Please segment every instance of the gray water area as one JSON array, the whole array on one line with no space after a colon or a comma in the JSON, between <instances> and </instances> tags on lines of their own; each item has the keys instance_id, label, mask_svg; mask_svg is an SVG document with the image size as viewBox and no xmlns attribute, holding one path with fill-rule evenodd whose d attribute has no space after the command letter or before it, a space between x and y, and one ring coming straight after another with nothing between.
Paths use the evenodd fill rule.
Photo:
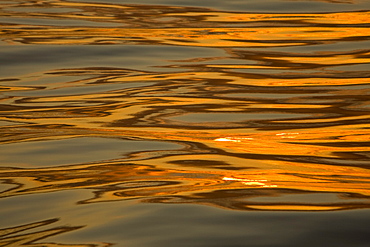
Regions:
<instances>
[{"instance_id":1,"label":"gray water area","mask_svg":"<svg viewBox=\"0 0 370 247\"><path fill-rule=\"evenodd\" d=\"M3 199L2 205L8 210L1 212L1 217L5 218L22 210L24 204L28 205L28 211L16 218L9 218L8 225L15 225L27 222L35 222L41 219L54 219L56 215L64 215L50 224L27 231L31 234L65 225L79 226L79 229L62 235L49 237L50 242L71 242L76 244L93 243L114 243L118 246L167 246L171 245L184 246L298 246L312 246L312 244L320 246L366 246L368 242L367 227L369 214L369 210L362 210L319 213L307 212L245 212L231 211L199 205L181 205L137 204L127 201L109 203L85 204L75 205L74 201L88 196L88 192L82 190L77 191L50 193L42 195ZM49 204L59 205L51 208ZM22 220L18 219L22 216Z\"/></svg>"}]
</instances>

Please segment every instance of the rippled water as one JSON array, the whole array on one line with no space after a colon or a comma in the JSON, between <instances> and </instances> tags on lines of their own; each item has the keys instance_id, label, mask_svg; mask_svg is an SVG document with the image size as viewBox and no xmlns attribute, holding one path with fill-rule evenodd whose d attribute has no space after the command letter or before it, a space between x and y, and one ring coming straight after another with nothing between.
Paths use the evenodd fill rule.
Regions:
<instances>
[{"instance_id":1,"label":"rippled water","mask_svg":"<svg viewBox=\"0 0 370 247\"><path fill-rule=\"evenodd\" d=\"M62 247L157 246L368 246L370 239L369 224L370 216L370 2L366 0L296 0L208 1L142 0L138 1L64 0L40 1L0 0L0 165L0 246Z\"/></svg>"}]
</instances>

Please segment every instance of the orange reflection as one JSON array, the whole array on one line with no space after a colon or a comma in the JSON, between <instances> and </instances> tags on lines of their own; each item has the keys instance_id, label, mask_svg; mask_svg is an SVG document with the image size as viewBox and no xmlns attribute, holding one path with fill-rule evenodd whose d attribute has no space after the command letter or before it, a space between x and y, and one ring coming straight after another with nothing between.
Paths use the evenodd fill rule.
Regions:
<instances>
[{"instance_id":1,"label":"orange reflection","mask_svg":"<svg viewBox=\"0 0 370 247\"><path fill-rule=\"evenodd\" d=\"M79 204L134 199L147 202L203 204L238 210L339 210L370 207L369 151L370 81L365 67L369 62L369 50L357 48L358 43L367 41L370 34L368 11L328 13L281 14L223 12L206 9L164 6L129 5L56 1L37 7L44 11L21 11L33 4L23 3L1 5L2 17L10 18L1 25L1 40L20 47L24 44L61 45L81 45L110 44L190 46L216 51L217 55L202 56L195 52L183 59L171 60L165 54L146 68L90 67L83 65L73 68L43 68L30 74L14 73L11 78L0 78L1 88L0 142L3 146L21 143L36 143L41 141L88 137L157 142L174 143L182 147L174 150L163 149L136 151L93 162L69 163L54 167L47 163L34 167L28 161L29 150L19 150L25 156L18 168L5 163L0 171L0 178L6 188L1 192L0 197L7 197L85 188L93 193L89 199L80 199ZM22 18L45 20L45 25L21 24ZM50 12L51 8L68 8L63 11ZM47 160L53 160L52 155L44 154ZM48 20L59 21L49 25ZM91 152L100 151L97 146Z\"/></svg>"},{"instance_id":2,"label":"orange reflection","mask_svg":"<svg viewBox=\"0 0 370 247\"><path fill-rule=\"evenodd\" d=\"M160 151L132 154L128 157L107 163L38 169L13 169L3 170L0 176L16 186L3 192L3 197L34 193L41 193L71 189L91 189L95 197L79 202L86 203L127 199L140 199L145 201L175 203L200 203L240 210L269 209L284 210L320 210L328 210L369 207L370 189L368 185L370 179L366 166L368 158L360 156L356 159L345 161L346 157L341 157L341 150L349 151L339 146L348 146L355 141L360 143L370 137L365 133L341 130L341 132L329 131L321 133L308 131L297 133L281 132L264 136L260 134L250 134L254 138L237 135L235 137L215 138L219 133L193 132L193 135L173 132L152 132L150 138L168 140L187 143L202 143L210 148L207 155L207 149L188 149L173 151ZM285 202L284 193L296 195L318 193L334 193L337 197L336 201L323 203L312 200L307 204L298 200L293 204L289 201ZM148 132L130 132L112 131L104 134L108 136L126 135L142 137ZM269 189L270 197L277 197L276 203L259 203L258 198L266 196L264 190ZM223 204L219 201L225 196L229 197L229 206ZM357 153L366 152L368 147L357 148ZM213 149L223 150L219 154L212 154ZM103 136L104 132L95 132L95 135ZM235 196L231 191L238 192ZM228 140L239 140L234 142Z\"/></svg>"},{"instance_id":3,"label":"orange reflection","mask_svg":"<svg viewBox=\"0 0 370 247\"><path fill-rule=\"evenodd\" d=\"M369 28L364 28L348 29L347 27L334 29L332 28L308 28L304 27L300 28L293 28L289 27L285 28L263 28L259 27L254 30L251 28L246 29L234 28L214 28L207 30L202 30L190 28L172 30L152 29L149 31L146 29L128 29L106 28L85 28L82 30L79 28L58 28L53 29L45 27L39 27L30 31L24 32L23 28L5 27L2 34L3 40L10 43L19 42L30 44L47 44L51 45L84 44L155 44L208 47L271 47L307 45L313 41L322 43L326 42L333 42L352 37L358 37L358 40L364 40L360 37L366 37L370 35ZM298 41L291 41L293 36L300 40ZM8 35L8 33L17 33L17 35ZM64 38L55 38L55 36L60 37Z\"/></svg>"},{"instance_id":4,"label":"orange reflection","mask_svg":"<svg viewBox=\"0 0 370 247\"><path fill-rule=\"evenodd\" d=\"M3 41L11 43L42 44L153 44L211 47L265 47L306 45L315 43L336 42L356 37L357 40L364 40L369 34L369 29L360 25L370 22L369 11L311 14L291 14L233 13L212 11L208 9L200 9L195 12L193 8L164 6L144 6L74 2L56 1L47 6L51 8L71 7L71 12L52 13L44 12L26 12L16 11L17 7L27 7L27 4L3 6L3 16L52 19L69 20L75 20L74 27L66 27L34 25L4 25L1 32ZM230 22L234 25L241 23L247 27L230 27ZM103 23L115 27L100 27ZM91 27L90 21L94 23L97 27ZM347 26L353 24L353 29ZM72 11L76 9L80 11Z\"/></svg>"}]
</instances>

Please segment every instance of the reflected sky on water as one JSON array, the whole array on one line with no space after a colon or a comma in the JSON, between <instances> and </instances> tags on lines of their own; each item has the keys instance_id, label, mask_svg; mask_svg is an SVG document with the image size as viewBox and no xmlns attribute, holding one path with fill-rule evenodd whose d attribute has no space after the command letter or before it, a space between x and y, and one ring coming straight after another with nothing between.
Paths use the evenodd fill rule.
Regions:
<instances>
[{"instance_id":1,"label":"reflected sky on water","mask_svg":"<svg viewBox=\"0 0 370 247\"><path fill-rule=\"evenodd\" d=\"M370 74L368 69L370 61L370 2L362 0L171 1L114 1L86 0L25 1L0 1L0 246L26 246L66 247L153 246L367 246L370 239L367 224L370 218L370 144Z\"/></svg>"}]
</instances>

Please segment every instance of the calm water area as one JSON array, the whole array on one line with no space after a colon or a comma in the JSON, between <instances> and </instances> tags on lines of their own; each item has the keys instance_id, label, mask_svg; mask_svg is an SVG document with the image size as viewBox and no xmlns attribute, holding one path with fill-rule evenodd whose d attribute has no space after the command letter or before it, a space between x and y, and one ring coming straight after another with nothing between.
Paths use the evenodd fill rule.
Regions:
<instances>
[{"instance_id":1,"label":"calm water area","mask_svg":"<svg viewBox=\"0 0 370 247\"><path fill-rule=\"evenodd\" d=\"M0 0L0 247L9 247L309 247L370 247L370 0L364 0L44 0Z\"/></svg>"}]
</instances>

